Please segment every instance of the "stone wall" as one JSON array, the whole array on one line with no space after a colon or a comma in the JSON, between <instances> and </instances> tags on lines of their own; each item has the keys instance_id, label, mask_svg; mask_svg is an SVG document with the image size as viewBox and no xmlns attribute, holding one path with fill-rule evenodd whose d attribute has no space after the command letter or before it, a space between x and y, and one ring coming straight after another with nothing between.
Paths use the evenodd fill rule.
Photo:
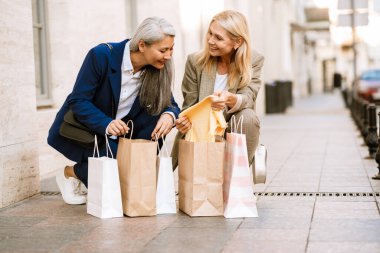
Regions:
<instances>
[{"instance_id":1,"label":"stone wall","mask_svg":"<svg viewBox=\"0 0 380 253\"><path fill-rule=\"evenodd\" d=\"M39 183L38 147L36 123L37 114L36 109L36 97L34 63L31 1L17 0L12 1L0 0L0 116L0 207L6 206L38 193L40 188Z\"/></svg>"}]
</instances>

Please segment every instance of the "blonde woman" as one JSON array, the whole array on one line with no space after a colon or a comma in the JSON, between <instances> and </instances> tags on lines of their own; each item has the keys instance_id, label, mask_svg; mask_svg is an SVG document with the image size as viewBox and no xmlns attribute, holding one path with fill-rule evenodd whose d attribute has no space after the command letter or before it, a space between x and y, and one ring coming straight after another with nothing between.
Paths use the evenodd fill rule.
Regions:
<instances>
[{"instance_id":1,"label":"blonde woman","mask_svg":"<svg viewBox=\"0 0 380 253\"><path fill-rule=\"evenodd\" d=\"M223 110L227 122L233 114L237 118L244 117L243 126L243 131L246 135L249 164L252 164L259 137L260 123L255 111L255 103L257 95L261 85L260 75L264 60L263 56L252 50L249 35L249 31L247 21L243 14L236 11L226 10L214 16L211 21L208 30L205 43L203 50L189 55L186 64L185 71L182 83L182 91L184 99L182 110L184 110L200 101L207 96L213 94L220 97L211 104L213 110ZM174 170L178 164L178 142L190 129L192 125L187 117L181 117L175 122L178 133L176 137L172 153L173 161Z\"/></svg>"}]
</instances>

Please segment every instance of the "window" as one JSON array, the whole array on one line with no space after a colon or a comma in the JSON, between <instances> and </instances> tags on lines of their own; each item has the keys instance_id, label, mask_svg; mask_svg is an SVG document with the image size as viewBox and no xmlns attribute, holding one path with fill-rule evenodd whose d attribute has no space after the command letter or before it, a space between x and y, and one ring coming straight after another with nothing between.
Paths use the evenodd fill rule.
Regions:
<instances>
[{"instance_id":1,"label":"window","mask_svg":"<svg viewBox=\"0 0 380 253\"><path fill-rule=\"evenodd\" d=\"M52 105L51 96L50 84L49 79L49 64L48 60L47 37L46 14L46 7L45 0L32 0L33 29L34 47L36 87L37 105L39 107L49 106Z\"/></svg>"}]
</instances>

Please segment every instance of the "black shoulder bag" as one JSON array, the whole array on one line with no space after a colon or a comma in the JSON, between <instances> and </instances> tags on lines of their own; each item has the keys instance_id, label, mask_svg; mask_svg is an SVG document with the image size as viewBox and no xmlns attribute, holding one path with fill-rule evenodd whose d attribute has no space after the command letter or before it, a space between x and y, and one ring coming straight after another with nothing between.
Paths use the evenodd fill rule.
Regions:
<instances>
[{"instance_id":1,"label":"black shoulder bag","mask_svg":"<svg viewBox=\"0 0 380 253\"><path fill-rule=\"evenodd\" d=\"M86 148L92 148L94 147L95 137L95 132L91 130L86 126L81 123L76 119L74 114L72 110L70 108L64 116L64 120L61 124L59 131L60 135ZM103 43L107 45L111 52L112 54L112 45L111 45L107 43ZM98 140L102 140L104 138L98 138Z\"/></svg>"}]
</instances>

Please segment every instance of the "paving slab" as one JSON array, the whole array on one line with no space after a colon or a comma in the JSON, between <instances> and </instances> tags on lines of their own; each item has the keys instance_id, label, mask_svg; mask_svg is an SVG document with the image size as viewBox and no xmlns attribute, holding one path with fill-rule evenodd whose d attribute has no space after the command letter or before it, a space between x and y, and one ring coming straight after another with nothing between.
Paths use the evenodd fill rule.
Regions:
<instances>
[{"instance_id":1,"label":"paving slab","mask_svg":"<svg viewBox=\"0 0 380 253\"><path fill-rule=\"evenodd\" d=\"M380 243L370 243L358 242L360 243L352 242L345 242L341 243L337 242L330 243L332 242L315 242L311 241L313 242L309 242L307 250L308 253L346 253L350 252L359 253L366 253L371 252L376 253L380 253Z\"/></svg>"}]
</instances>

